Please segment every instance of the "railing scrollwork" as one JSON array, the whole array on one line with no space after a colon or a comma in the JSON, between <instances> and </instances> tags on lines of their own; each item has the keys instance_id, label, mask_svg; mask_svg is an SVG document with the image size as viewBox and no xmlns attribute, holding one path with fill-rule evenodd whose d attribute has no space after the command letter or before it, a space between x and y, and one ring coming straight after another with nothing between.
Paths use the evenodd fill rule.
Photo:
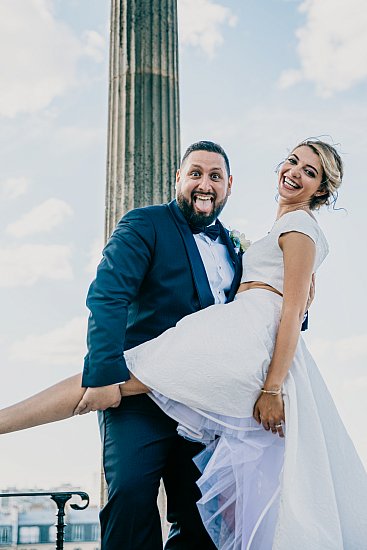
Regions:
<instances>
[{"instance_id":1,"label":"railing scrollwork","mask_svg":"<svg viewBox=\"0 0 367 550\"><path fill-rule=\"evenodd\" d=\"M65 523L64 519L65 515L65 505L75 495L80 497L83 504L71 503L70 507L75 510L83 510L87 508L89 504L89 496L87 493L80 491L71 491L69 492L28 492L22 493L18 492L14 493L0 493L0 498L11 497L26 497L49 496L55 503L58 509L56 526L57 530L56 541L56 550L63 550L64 546L64 537Z\"/></svg>"}]
</instances>

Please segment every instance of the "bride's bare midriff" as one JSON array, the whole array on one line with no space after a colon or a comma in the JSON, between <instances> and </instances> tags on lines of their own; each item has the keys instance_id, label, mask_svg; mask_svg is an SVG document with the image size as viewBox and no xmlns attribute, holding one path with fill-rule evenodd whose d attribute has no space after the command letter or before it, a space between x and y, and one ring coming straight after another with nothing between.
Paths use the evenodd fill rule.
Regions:
<instances>
[{"instance_id":1,"label":"bride's bare midriff","mask_svg":"<svg viewBox=\"0 0 367 550\"><path fill-rule=\"evenodd\" d=\"M257 281L252 281L250 282L241 283L237 291L237 293L256 288L268 290L273 292L279 295L280 297L283 294L273 287L265 283Z\"/></svg>"}]
</instances>

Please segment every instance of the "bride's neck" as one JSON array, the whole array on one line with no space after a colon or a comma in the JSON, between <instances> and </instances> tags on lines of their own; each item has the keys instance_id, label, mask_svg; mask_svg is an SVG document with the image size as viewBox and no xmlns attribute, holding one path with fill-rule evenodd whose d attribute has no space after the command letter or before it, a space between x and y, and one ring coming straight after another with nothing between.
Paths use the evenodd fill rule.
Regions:
<instances>
[{"instance_id":1,"label":"bride's neck","mask_svg":"<svg viewBox=\"0 0 367 550\"><path fill-rule=\"evenodd\" d=\"M291 204L285 204L279 203L276 219L278 219L286 213L298 210L304 210L309 213L310 213L309 201L304 201L306 202L302 202Z\"/></svg>"}]
</instances>

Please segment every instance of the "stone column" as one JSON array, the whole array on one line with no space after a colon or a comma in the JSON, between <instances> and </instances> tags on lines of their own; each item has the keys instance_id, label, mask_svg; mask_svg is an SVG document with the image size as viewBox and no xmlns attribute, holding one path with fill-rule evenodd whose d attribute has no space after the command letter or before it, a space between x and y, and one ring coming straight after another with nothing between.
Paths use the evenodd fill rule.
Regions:
<instances>
[{"instance_id":1,"label":"stone column","mask_svg":"<svg viewBox=\"0 0 367 550\"><path fill-rule=\"evenodd\" d=\"M177 0L111 0L111 21L108 134L106 198L105 239L109 238L117 222L125 212L136 207L167 202L174 197L174 176L180 160L178 62ZM164 492L161 485L158 500L161 514L163 535L167 535L167 525L164 519L166 507ZM102 472L101 491L101 505L106 501L106 488Z\"/></svg>"},{"instance_id":2,"label":"stone column","mask_svg":"<svg viewBox=\"0 0 367 550\"><path fill-rule=\"evenodd\" d=\"M179 127L178 50L177 15L177 0L111 0L111 26L108 139L105 237L109 237L116 223L125 212L136 207L165 202L174 197L174 175L179 163L180 150Z\"/></svg>"}]
</instances>

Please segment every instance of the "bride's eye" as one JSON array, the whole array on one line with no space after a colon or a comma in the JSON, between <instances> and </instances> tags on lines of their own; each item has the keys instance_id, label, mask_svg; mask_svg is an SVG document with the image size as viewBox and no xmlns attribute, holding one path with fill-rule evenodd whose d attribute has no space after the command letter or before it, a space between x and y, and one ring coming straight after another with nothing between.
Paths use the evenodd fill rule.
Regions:
<instances>
[{"instance_id":1,"label":"bride's eye","mask_svg":"<svg viewBox=\"0 0 367 550\"><path fill-rule=\"evenodd\" d=\"M293 164L297 164L297 162L295 158L294 157L290 157L286 160L290 163Z\"/></svg>"},{"instance_id":2,"label":"bride's eye","mask_svg":"<svg viewBox=\"0 0 367 550\"><path fill-rule=\"evenodd\" d=\"M315 178L316 176L316 175L312 170L306 169L305 170L306 175L312 178Z\"/></svg>"}]
</instances>

